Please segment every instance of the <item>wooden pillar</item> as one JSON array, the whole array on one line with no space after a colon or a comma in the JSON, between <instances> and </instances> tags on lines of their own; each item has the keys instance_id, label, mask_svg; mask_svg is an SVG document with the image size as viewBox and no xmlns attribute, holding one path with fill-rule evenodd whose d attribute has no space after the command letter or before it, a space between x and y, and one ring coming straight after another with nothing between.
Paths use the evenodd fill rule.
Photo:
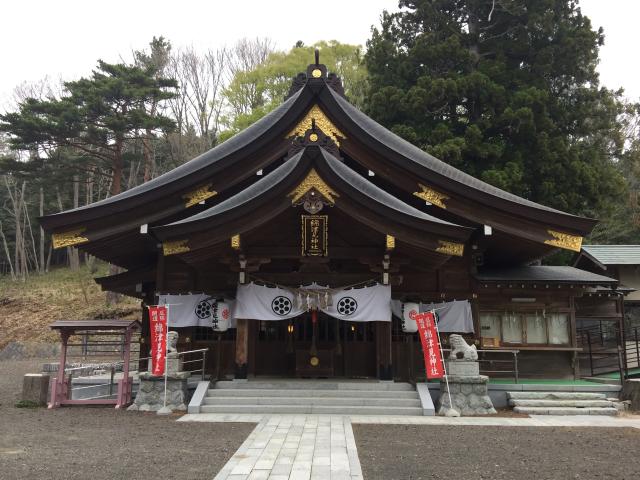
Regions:
<instances>
[{"instance_id":1,"label":"wooden pillar","mask_svg":"<svg viewBox=\"0 0 640 480\"><path fill-rule=\"evenodd\" d=\"M132 379L129 375L130 350L131 344L132 330L131 326L126 329L125 336L123 367L123 377L118 381L117 402L115 408L119 409L124 407L131 403L132 391Z\"/></svg>"},{"instance_id":2,"label":"wooden pillar","mask_svg":"<svg viewBox=\"0 0 640 480\"><path fill-rule=\"evenodd\" d=\"M151 357L151 345L150 324L149 319L148 306L154 304L155 300L154 292L150 290L146 290L145 295L141 304L141 324L142 324L140 337L139 358L138 370L141 372L147 371L149 363L148 357Z\"/></svg>"},{"instance_id":3,"label":"wooden pillar","mask_svg":"<svg viewBox=\"0 0 640 480\"><path fill-rule=\"evenodd\" d=\"M391 322L376 322L376 339L378 367L378 378L381 380L393 380L392 353L392 347L391 343L392 339L392 327Z\"/></svg>"},{"instance_id":4,"label":"wooden pillar","mask_svg":"<svg viewBox=\"0 0 640 480\"><path fill-rule=\"evenodd\" d=\"M50 409L59 407L67 397L68 390L67 389L65 373L67 353L67 346L70 335L70 332L64 329L60 329L61 343L61 347L59 365L58 371L51 388L50 404L49 402L48 407Z\"/></svg>"},{"instance_id":5,"label":"wooden pillar","mask_svg":"<svg viewBox=\"0 0 640 480\"><path fill-rule=\"evenodd\" d=\"M235 376L236 379L246 379L248 371L249 338L249 321L246 319L237 319L236 343L235 358L236 367Z\"/></svg>"}]
</instances>

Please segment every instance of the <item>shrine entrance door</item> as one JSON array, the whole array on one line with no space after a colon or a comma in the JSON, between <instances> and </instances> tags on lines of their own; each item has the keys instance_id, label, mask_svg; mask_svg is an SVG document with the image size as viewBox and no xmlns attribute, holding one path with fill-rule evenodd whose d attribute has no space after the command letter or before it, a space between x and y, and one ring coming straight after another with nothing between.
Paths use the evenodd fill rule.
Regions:
<instances>
[{"instance_id":1,"label":"shrine entrance door","mask_svg":"<svg viewBox=\"0 0 640 480\"><path fill-rule=\"evenodd\" d=\"M344 377L349 378L365 378L376 377L376 322L347 322L333 318L321 312L317 312L317 320L314 326L311 313L307 312L293 319L278 321L251 321L254 330L253 369L255 376L276 376L320 378Z\"/></svg>"}]
</instances>

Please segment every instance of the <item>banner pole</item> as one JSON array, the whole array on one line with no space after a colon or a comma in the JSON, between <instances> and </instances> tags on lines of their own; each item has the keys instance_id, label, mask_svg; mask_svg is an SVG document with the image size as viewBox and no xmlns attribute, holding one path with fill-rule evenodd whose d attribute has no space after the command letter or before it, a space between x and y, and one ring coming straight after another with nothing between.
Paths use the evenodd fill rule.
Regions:
<instances>
[{"instance_id":1,"label":"banner pole","mask_svg":"<svg viewBox=\"0 0 640 480\"><path fill-rule=\"evenodd\" d=\"M436 315L435 310L430 310L434 317L434 321L438 338L438 343L442 360L443 369L444 371L445 383L447 387L447 391L450 404L450 408L453 409L452 397L451 396L448 379L447 369L441 342L440 339L440 335L437 318L437 313Z\"/></svg>"},{"instance_id":2,"label":"banner pole","mask_svg":"<svg viewBox=\"0 0 640 480\"><path fill-rule=\"evenodd\" d=\"M165 358L164 381L164 397L163 408L167 409L166 408L167 404L167 392L168 374L167 369L168 371L168 360L167 356L168 346L169 321L170 309L170 305L166 304L166 322L165 345Z\"/></svg>"}]
</instances>

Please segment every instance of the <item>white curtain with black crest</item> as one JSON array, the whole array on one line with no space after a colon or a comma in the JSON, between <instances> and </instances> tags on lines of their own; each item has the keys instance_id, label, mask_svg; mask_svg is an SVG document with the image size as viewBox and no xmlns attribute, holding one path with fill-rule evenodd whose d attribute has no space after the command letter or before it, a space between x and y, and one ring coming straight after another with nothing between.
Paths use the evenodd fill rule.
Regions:
<instances>
[{"instance_id":1,"label":"white curtain with black crest","mask_svg":"<svg viewBox=\"0 0 640 480\"><path fill-rule=\"evenodd\" d=\"M159 305L168 305L169 311L169 327L179 328L196 326L213 328L216 331L225 331L230 328L235 328L235 317L233 313L234 300L226 299L223 301L219 301L209 295L203 293L201 294L165 295L159 295Z\"/></svg>"},{"instance_id":2,"label":"white curtain with black crest","mask_svg":"<svg viewBox=\"0 0 640 480\"><path fill-rule=\"evenodd\" d=\"M332 289L315 284L294 289L250 283L238 286L236 299L235 318L241 318L261 320L279 320L293 318L313 308L320 310L330 316L343 320L360 322L373 321L391 321L391 293L390 286L377 284L360 288Z\"/></svg>"}]
</instances>

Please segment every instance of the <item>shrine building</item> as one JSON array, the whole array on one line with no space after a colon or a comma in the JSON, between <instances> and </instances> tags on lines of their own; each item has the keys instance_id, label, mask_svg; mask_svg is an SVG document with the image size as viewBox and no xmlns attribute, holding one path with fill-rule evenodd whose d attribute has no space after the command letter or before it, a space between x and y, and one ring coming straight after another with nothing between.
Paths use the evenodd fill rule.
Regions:
<instances>
[{"instance_id":1,"label":"shrine building","mask_svg":"<svg viewBox=\"0 0 640 480\"><path fill-rule=\"evenodd\" d=\"M419 340L405 317L407 307L448 311L440 320L443 340L448 332L461 333L480 350L482 359L504 350L518 350L519 376L533 378L574 378L580 375L580 347L576 332L582 321L600 317L620 323L622 314L618 280L569 266L542 266L540 261L559 249L580 252L582 240L596 226L596 220L568 214L503 191L448 165L387 130L348 102L340 78L315 61L292 82L288 96L278 108L222 144L163 175L120 194L84 207L42 217L41 223L58 248L71 246L121 268L124 273L96 279L103 289L139 298L147 306L172 300L168 324L180 332L180 349L208 348L207 371L221 378L276 377L371 378L402 381L424 380L425 372ZM231 305L231 319L213 319L218 303ZM149 346L149 324L143 307L142 351ZM194 310L184 311L193 297L199 299Z\"/></svg>"}]
</instances>

